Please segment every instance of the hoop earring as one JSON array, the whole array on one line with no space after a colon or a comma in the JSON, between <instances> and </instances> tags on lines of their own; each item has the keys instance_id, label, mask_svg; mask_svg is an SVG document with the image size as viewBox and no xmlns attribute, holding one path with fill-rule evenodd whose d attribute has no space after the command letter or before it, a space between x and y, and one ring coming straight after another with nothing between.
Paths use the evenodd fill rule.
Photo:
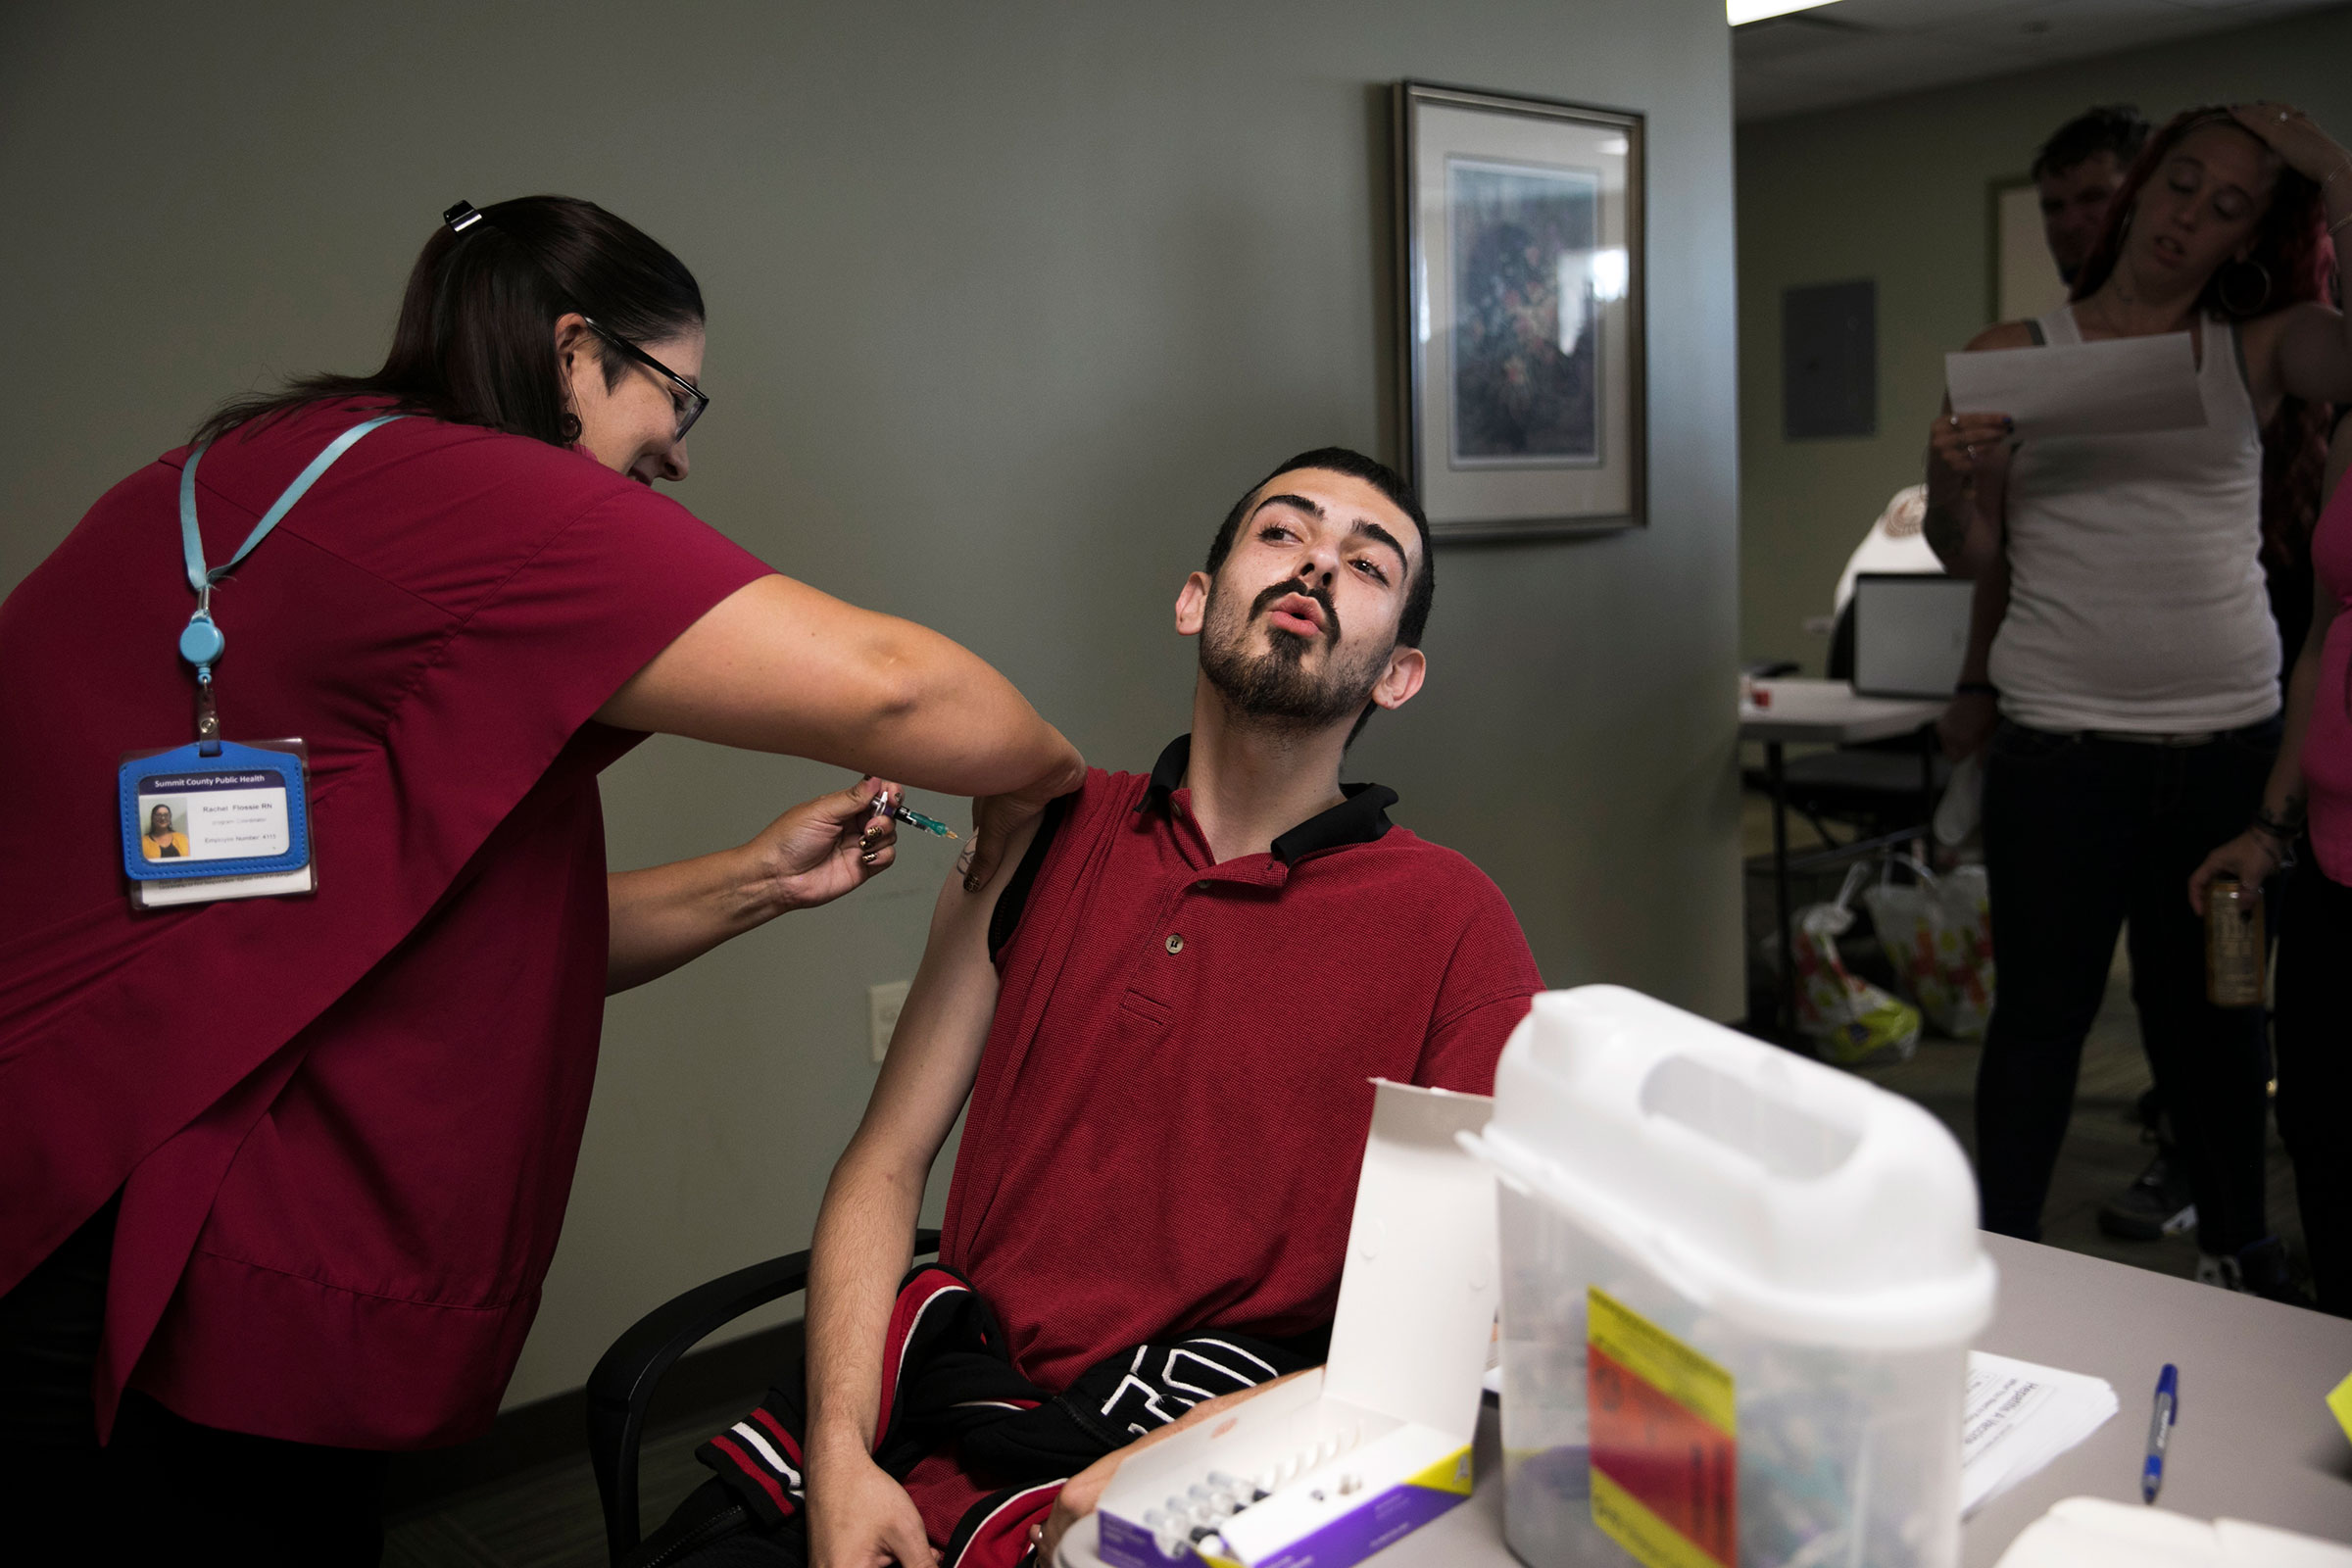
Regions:
<instances>
[{"instance_id":1,"label":"hoop earring","mask_svg":"<svg viewBox=\"0 0 2352 1568\"><path fill-rule=\"evenodd\" d=\"M2247 258L2239 258L2227 265L2216 277L2216 299L2225 312L2232 316L2249 318L2259 314L2271 297L2273 279L2262 265ZM2240 268L2248 269L2258 276L2260 292L2251 305L2241 305L2230 297L2233 270Z\"/></svg>"}]
</instances>

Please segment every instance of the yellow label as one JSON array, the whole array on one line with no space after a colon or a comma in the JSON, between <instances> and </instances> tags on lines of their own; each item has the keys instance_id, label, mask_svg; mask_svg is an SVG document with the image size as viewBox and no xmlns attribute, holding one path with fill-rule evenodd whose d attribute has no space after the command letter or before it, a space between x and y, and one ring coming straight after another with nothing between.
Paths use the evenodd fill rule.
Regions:
<instances>
[{"instance_id":1,"label":"yellow label","mask_svg":"<svg viewBox=\"0 0 2352 1568\"><path fill-rule=\"evenodd\" d=\"M1595 1525L1645 1568L1733 1568L1738 1560L1738 1455L1735 1386L1730 1372L1595 1288L1589 1290L1587 1393L1592 1515Z\"/></svg>"},{"instance_id":2,"label":"yellow label","mask_svg":"<svg viewBox=\"0 0 2352 1568\"><path fill-rule=\"evenodd\" d=\"M1466 1446L1451 1455L1405 1479L1405 1484L1468 1496L1473 1493L1472 1450Z\"/></svg>"},{"instance_id":3,"label":"yellow label","mask_svg":"<svg viewBox=\"0 0 2352 1568\"><path fill-rule=\"evenodd\" d=\"M1596 1287L1589 1288L1589 1344L1662 1393L1729 1435L1736 1436L1735 1382L1727 1370L1607 1296Z\"/></svg>"},{"instance_id":4,"label":"yellow label","mask_svg":"<svg viewBox=\"0 0 2352 1568\"><path fill-rule=\"evenodd\" d=\"M1638 1498L1596 1470L1592 1475L1592 1504L1594 1523L1645 1568L1723 1568L1718 1560L1656 1515Z\"/></svg>"},{"instance_id":5,"label":"yellow label","mask_svg":"<svg viewBox=\"0 0 2352 1568\"><path fill-rule=\"evenodd\" d=\"M2345 1431L2348 1438L2352 1438L2352 1375L2348 1375L2327 1396L2327 1404Z\"/></svg>"}]
</instances>

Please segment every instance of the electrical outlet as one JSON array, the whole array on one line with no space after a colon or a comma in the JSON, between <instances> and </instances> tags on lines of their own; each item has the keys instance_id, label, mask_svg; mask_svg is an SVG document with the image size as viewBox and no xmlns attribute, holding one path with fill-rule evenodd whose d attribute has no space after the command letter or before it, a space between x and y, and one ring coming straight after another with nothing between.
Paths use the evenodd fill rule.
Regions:
<instances>
[{"instance_id":1,"label":"electrical outlet","mask_svg":"<svg viewBox=\"0 0 2352 1568\"><path fill-rule=\"evenodd\" d=\"M902 1009L909 991L910 981L902 980L868 987L869 1040L871 1061L878 1063L884 1060Z\"/></svg>"}]
</instances>

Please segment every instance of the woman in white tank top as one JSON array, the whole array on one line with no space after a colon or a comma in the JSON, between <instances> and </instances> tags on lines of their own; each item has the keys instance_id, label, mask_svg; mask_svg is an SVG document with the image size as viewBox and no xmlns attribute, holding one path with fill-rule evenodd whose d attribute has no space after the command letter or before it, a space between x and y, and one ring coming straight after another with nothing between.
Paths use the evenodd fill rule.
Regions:
<instances>
[{"instance_id":1,"label":"woman in white tank top","mask_svg":"<svg viewBox=\"0 0 2352 1568\"><path fill-rule=\"evenodd\" d=\"M2327 225L2352 226L2352 158L2300 113L2269 104L2184 113L2154 135L2117 194L2101 243L2076 279L2073 304L2037 322L2007 322L1977 337L1972 352L2185 332L2196 361L2203 425L2152 435L2017 439L2001 414L1940 415L1930 439L1928 537L1950 571L1980 580L1980 627L1998 625L1988 663L2002 717L1987 758L1984 819L1999 986L1977 1086L1979 1182L1987 1228L2033 1238L2069 1114L2082 1041L2101 1000L2118 931L2127 921L2141 1031L2197 1205L2202 1277L2277 1295L2292 1292L2282 1251L2264 1221L2262 1170L2267 1066L2262 1009L2214 1007L2203 998L2202 932L2184 895L2189 872L2254 816L2278 732L2278 643L2259 564L2264 419L2282 400L2352 401L2352 328L2321 299Z\"/></svg>"}]
</instances>

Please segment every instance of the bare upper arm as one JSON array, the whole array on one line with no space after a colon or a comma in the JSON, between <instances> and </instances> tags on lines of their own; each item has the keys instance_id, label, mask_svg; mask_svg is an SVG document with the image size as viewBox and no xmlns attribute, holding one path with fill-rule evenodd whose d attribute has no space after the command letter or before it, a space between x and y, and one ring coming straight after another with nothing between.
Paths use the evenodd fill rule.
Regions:
<instances>
[{"instance_id":1,"label":"bare upper arm","mask_svg":"<svg viewBox=\"0 0 2352 1568\"><path fill-rule=\"evenodd\" d=\"M2347 345L2340 313L2319 302L2304 302L2243 324L2240 330L2253 396L2266 416L2282 396L2292 396L2315 402L2352 402L2352 345Z\"/></svg>"},{"instance_id":2,"label":"bare upper arm","mask_svg":"<svg viewBox=\"0 0 2352 1568\"><path fill-rule=\"evenodd\" d=\"M844 1159L877 1160L886 1168L922 1179L969 1095L993 1021L999 989L997 972L988 951L989 926L996 905L1013 878L1000 874L978 893L965 893L959 869L948 875L936 902L926 946L865 1112ZM1007 841L1004 865L1016 865L1034 838L1041 818L1032 818Z\"/></svg>"},{"instance_id":3,"label":"bare upper arm","mask_svg":"<svg viewBox=\"0 0 2352 1568\"><path fill-rule=\"evenodd\" d=\"M847 604L794 579L772 574L749 583L710 609L617 691L596 714L602 721L626 728L675 734L735 747L799 755L822 755L903 701L904 621Z\"/></svg>"}]
</instances>

